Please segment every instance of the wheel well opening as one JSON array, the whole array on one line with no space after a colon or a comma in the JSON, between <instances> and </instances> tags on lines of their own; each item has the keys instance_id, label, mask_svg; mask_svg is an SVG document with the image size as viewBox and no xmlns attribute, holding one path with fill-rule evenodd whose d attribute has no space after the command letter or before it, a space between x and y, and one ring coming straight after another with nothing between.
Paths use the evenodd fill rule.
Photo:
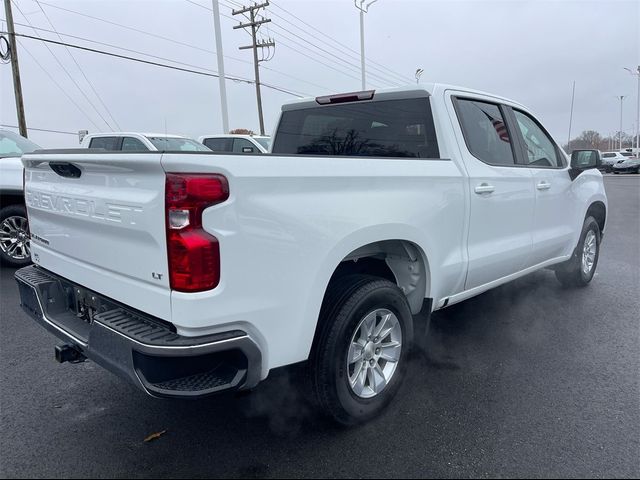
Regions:
<instances>
[{"instance_id":1,"label":"wheel well opening","mask_svg":"<svg viewBox=\"0 0 640 480\"><path fill-rule=\"evenodd\" d=\"M591 204L588 210L587 209L586 217L592 216L598 224L601 233L605 232L604 231L606 216L606 209L604 203L598 201Z\"/></svg>"},{"instance_id":2,"label":"wheel well opening","mask_svg":"<svg viewBox=\"0 0 640 480\"><path fill-rule=\"evenodd\" d=\"M24 196L18 194L10 193L4 193L0 195L0 208L6 207L12 205L25 205Z\"/></svg>"},{"instance_id":3,"label":"wheel well opening","mask_svg":"<svg viewBox=\"0 0 640 480\"><path fill-rule=\"evenodd\" d=\"M333 285L345 276L353 274L371 275L386 279L396 284L405 293L411 312L415 315L421 311L425 298L429 296L430 286L430 273L427 258L419 247L412 242L400 240L387 240L369 244L355 250L345 257L335 269L325 290L322 309L327 308L328 293ZM323 327L319 317L314 336L313 345L316 346Z\"/></svg>"},{"instance_id":4,"label":"wheel well opening","mask_svg":"<svg viewBox=\"0 0 640 480\"><path fill-rule=\"evenodd\" d=\"M419 248L412 242L401 240L386 240L366 245L355 250L345 257L336 268L331 278L330 283L345 275L354 274L366 274L383 278L397 284L406 296L410 307L413 313L419 312L421 308L429 286L429 273L427 261Z\"/></svg>"},{"instance_id":5,"label":"wheel well opening","mask_svg":"<svg viewBox=\"0 0 640 480\"><path fill-rule=\"evenodd\" d=\"M329 283L331 283L344 276L354 274L365 274L377 276L386 279L395 283L396 280L392 271L386 263L383 256L375 257L372 256L353 260L344 261L339 264L332 276Z\"/></svg>"}]
</instances>

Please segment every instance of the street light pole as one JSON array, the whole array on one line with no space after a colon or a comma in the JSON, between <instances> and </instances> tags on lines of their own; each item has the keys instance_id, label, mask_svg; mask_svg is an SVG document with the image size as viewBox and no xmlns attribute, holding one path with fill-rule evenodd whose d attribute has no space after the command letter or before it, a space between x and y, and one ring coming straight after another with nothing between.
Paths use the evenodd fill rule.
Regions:
<instances>
[{"instance_id":1,"label":"street light pole","mask_svg":"<svg viewBox=\"0 0 640 480\"><path fill-rule=\"evenodd\" d=\"M570 150L571 134L572 121L574 105L575 93L575 82L576 84L575 80L573 83L572 94L571 106L570 111L569 128L568 137L568 141L567 145Z\"/></svg>"},{"instance_id":2,"label":"street light pole","mask_svg":"<svg viewBox=\"0 0 640 480\"><path fill-rule=\"evenodd\" d=\"M640 155L640 64L637 68L637 72L635 73L630 69L625 67L625 69L631 74L637 77L638 81L637 100L636 128L636 155Z\"/></svg>"},{"instance_id":3,"label":"street light pole","mask_svg":"<svg viewBox=\"0 0 640 480\"><path fill-rule=\"evenodd\" d=\"M222 122L223 130L225 134L229 133L227 98L225 80L224 61L220 22L219 4L218 0L212 0L216 46L218 70L219 76L219 89L221 105Z\"/></svg>"},{"instance_id":4,"label":"street light pole","mask_svg":"<svg viewBox=\"0 0 640 480\"><path fill-rule=\"evenodd\" d=\"M367 13L370 6L378 0L373 0L365 5L365 0L354 0L354 4L356 8L360 11L360 32L361 54L361 70L362 90L366 90L365 58L364 31L364 14Z\"/></svg>"},{"instance_id":5,"label":"street light pole","mask_svg":"<svg viewBox=\"0 0 640 480\"><path fill-rule=\"evenodd\" d=\"M619 141L619 149L621 152L622 148L622 140L623 120L623 114L622 116L623 108L623 99L627 96L621 95L617 97L620 99L620 120Z\"/></svg>"}]
</instances>

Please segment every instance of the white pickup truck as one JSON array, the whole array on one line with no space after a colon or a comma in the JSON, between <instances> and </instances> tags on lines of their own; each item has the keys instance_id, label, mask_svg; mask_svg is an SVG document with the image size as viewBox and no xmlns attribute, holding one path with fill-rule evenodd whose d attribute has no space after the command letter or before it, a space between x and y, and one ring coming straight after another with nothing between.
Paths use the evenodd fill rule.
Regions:
<instances>
[{"instance_id":1,"label":"white pickup truck","mask_svg":"<svg viewBox=\"0 0 640 480\"><path fill-rule=\"evenodd\" d=\"M199 397L226 390L253 388L275 368L306 361L313 390L321 406L337 421L349 425L375 417L391 400L401 384L414 338L428 326L419 321L430 313L542 268L551 267L562 284L585 287L593 277L608 213L597 151L574 151L571 162L526 107L502 97L456 87L434 84L422 87L359 92L298 101L283 106L270 155L254 155L190 152L118 153L83 150L53 151L23 156L34 265L16 272L23 309L66 344L55 349L58 361L92 359L157 397Z\"/></svg>"}]
</instances>

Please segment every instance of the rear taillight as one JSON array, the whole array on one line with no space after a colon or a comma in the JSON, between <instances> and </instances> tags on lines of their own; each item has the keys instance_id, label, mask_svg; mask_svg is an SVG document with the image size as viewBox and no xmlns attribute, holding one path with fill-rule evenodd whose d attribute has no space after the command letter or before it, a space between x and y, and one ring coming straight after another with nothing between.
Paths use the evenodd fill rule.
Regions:
<instances>
[{"instance_id":1,"label":"rear taillight","mask_svg":"<svg viewBox=\"0 0 640 480\"><path fill-rule=\"evenodd\" d=\"M218 285L220 278L220 253L217 239L202 228L202 213L206 208L227 200L229 196L228 180L222 175L202 174L183 174L171 173L166 175L165 199L167 243L170 285L173 290L185 292L195 292L213 289Z\"/></svg>"}]
</instances>

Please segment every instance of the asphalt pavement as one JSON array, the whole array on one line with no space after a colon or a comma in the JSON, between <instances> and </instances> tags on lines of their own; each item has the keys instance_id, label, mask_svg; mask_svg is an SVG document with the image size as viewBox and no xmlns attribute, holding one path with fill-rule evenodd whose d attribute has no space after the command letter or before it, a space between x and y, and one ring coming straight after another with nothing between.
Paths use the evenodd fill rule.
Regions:
<instances>
[{"instance_id":1,"label":"asphalt pavement","mask_svg":"<svg viewBox=\"0 0 640 480\"><path fill-rule=\"evenodd\" d=\"M0 477L288 477L640 477L640 175L607 176L605 180L609 202L608 225L596 276L587 289L562 289L551 271L540 271L433 315L427 354L414 360L400 394L385 414L366 425L350 429L338 428L316 413L294 379L301 367L279 370L250 394L230 394L199 401L154 400L91 362L59 365L53 361L53 347L59 342L21 312L12 269L2 268L0 281ZM148 435L165 431L156 441L143 442Z\"/></svg>"}]
</instances>

